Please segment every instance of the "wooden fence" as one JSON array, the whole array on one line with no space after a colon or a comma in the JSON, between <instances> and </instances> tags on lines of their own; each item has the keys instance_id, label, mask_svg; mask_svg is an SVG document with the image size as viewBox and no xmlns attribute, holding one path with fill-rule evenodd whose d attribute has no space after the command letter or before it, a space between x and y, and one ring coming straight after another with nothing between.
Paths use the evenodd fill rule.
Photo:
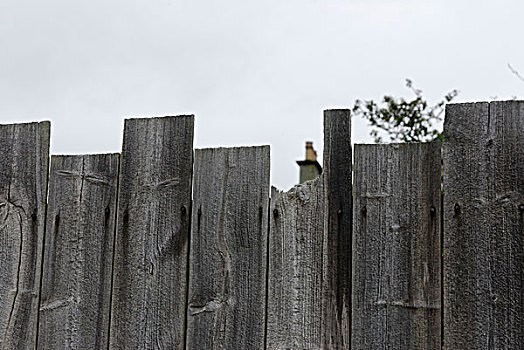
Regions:
<instances>
[{"instance_id":1,"label":"wooden fence","mask_svg":"<svg viewBox=\"0 0 524 350\"><path fill-rule=\"evenodd\" d=\"M0 125L0 349L273 349L451 349L524 349L524 101L502 102L455 104L446 107L445 143L355 145L352 154L349 110L327 110L324 115L324 170L321 176L285 192L270 187L270 147L193 149L193 116L125 120L122 154L49 156L50 123Z\"/></svg>"}]
</instances>

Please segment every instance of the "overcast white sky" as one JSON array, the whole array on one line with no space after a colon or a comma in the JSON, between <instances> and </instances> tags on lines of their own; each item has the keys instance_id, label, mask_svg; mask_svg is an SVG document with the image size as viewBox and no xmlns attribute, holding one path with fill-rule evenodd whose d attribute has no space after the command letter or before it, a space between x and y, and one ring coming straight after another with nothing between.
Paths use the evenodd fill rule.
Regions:
<instances>
[{"instance_id":1,"label":"overcast white sky","mask_svg":"<svg viewBox=\"0 0 524 350\"><path fill-rule=\"evenodd\" d=\"M506 67L509 62L524 75L524 2L515 0L478 1L418 0L105 0L0 0L0 123L52 120L52 153L95 153L121 151L123 118L135 116L196 114L195 147L270 144L272 149L272 183L286 190L298 181L298 168L294 161L304 157L304 141L312 140L321 155L322 141L322 112L325 108L350 107L355 99L379 99L385 94L412 97L404 85L405 78L411 78L432 102L456 87L461 92L456 101L487 100L495 96L502 98L523 97L524 85ZM353 142L370 142L365 121L353 120Z\"/></svg>"}]
</instances>

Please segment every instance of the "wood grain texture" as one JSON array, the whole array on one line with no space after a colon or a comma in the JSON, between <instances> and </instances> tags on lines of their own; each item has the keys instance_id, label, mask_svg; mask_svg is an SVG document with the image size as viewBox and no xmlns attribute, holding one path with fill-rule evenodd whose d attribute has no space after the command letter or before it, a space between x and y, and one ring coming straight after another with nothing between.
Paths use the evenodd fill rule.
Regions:
<instances>
[{"instance_id":1,"label":"wood grain texture","mask_svg":"<svg viewBox=\"0 0 524 350\"><path fill-rule=\"evenodd\" d=\"M446 349L524 349L524 101L519 101L458 104L449 105L446 109L444 155L444 308L444 345Z\"/></svg>"},{"instance_id":2,"label":"wood grain texture","mask_svg":"<svg viewBox=\"0 0 524 350\"><path fill-rule=\"evenodd\" d=\"M195 150L194 195L192 219L187 340L187 349L264 349L268 218L270 162L269 146L256 147L226 148Z\"/></svg>"},{"instance_id":3,"label":"wood grain texture","mask_svg":"<svg viewBox=\"0 0 524 350\"><path fill-rule=\"evenodd\" d=\"M324 169L322 175L324 183L325 199L326 231L325 231L323 283L324 287L323 326L323 342L326 349L349 349L351 342L350 337L351 325L351 269L352 212L352 157L351 134L351 122L350 109L335 109L324 111L324 148L323 157Z\"/></svg>"},{"instance_id":4,"label":"wood grain texture","mask_svg":"<svg viewBox=\"0 0 524 350\"><path fill-rule=\"evenodd\" d=\"M99 155L52 156L51 163L44 258L40 307L38 349L107 349L108 343L112 267L118 180L118 154L101 154Z\"/></svg>"},{"instance_id":5,"label":"wood grain texture","mask_svg":"<svg viewBox=\"0 0 524 350\"><path fill-rule=\"evenodd\" d=\"M39 293L45 216L49 154L50 122L24 124L0 125L0 277L0 349L34 349L36 345Z\"/></svg>"},{"instance_id":6,"label":"wood grain texture","mask_svg":"<svg viewBox=\"0 0 524 350\"><path fill-rule=\"evenodd\" d=\"M117 228L114 266L110 342L110 349L184 349L184 335L188 241L190 226L190 215L194 120L193 116L172 117L126 120L120 171Z\"/></svg>"},{"instance_id":7,"label":"wood grain texture","mask_svg":"<svg viewBox=\"0 0 524 350\"><path fill-rule=\"evenodd\" d=\"M273 189L270 219L268 296L267 349L348 349L350 344L351 238L352 207L351 173L351 123L349 110L329 110L324 112L324 167L322 175L317 179L298 186L285 193Z\"/></svg>"},{"instance_id":8,"label":"wood grain texture","mask_svg":"<svg viewBox=\"0 0 524 350\"><path fill-rule=\"evenodd\" d=\"M266 349L274 350L281 349L328 349L324 346L323 327L325 326L323 318L323 298L324 294L323 283L325 224L324 186L321 177L315 180L306 182L293 188L287 192L281 192L272 187L270 218L269 263L268 292L267 341Z\"/></svg>"},{"instance_id":9,"label":"wood grain texture","mask_svg":"<svg viewBox=\"0 0 524 350\"><path fill-rule=\"evenodd\" d=\"M441 275L440 223L441 171L440 142L421 144L355 145L354 184L353 285L352 304L352 350L381 349L429 349L440 349L441 337L441 291L440 287Z\"/></svg>"}]
</instances>

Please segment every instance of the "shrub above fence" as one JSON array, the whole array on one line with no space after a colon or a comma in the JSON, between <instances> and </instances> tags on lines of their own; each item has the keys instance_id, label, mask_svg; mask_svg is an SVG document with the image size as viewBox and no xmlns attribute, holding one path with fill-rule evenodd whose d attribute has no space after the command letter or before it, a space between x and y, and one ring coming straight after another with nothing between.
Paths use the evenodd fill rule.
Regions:
<instances>
[{"instance_id":1,"label":"shrub above fence","mask_svg":"<svg viewBox=\"0 0 524 350\"><path fill-rule=\"evenodd\" d=\"M446 109L445 142L355 146L352 156L350 110L329 110L324 113L324 166L321 176L284 192L269 187L270 147L193 149L193 116L133 119L126 120L121 154L49 156L50 122L0 125L0 348L5 349L348 349L524 349L524 101L449 104Z\"/></svg>"}]
</instances>

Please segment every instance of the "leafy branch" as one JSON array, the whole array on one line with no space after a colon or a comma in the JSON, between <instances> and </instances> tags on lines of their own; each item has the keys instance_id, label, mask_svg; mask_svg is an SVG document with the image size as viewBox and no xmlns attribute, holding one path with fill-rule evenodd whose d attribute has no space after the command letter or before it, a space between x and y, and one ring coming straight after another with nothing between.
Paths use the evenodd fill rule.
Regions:
<instances>
[{"instance_id":1,"label":"leafy branch","mask_svg":"<svg viewBox=\"0 0 524 350\"><path fill-rule=\"evenodd\" d=\"M458 90L453 90L445 95L442 100L433 105L429 104L422 95L422 90L415 88L411 79L406 79L406 87L412 91L415 96L413 100L407 100L403 98L395 98L389 95L384 96L380 105L372 100L364 101L356 100L352 110L354 115L359 116L367 120L372 128L370 134L377 143L384 142L379 133L386 133L389 142L420 142L433 140L442 137L440 131L434 127L434 123L441 121L445 106L445 104L454 99L458 94Z\"/></svg>"}]
</instances>

